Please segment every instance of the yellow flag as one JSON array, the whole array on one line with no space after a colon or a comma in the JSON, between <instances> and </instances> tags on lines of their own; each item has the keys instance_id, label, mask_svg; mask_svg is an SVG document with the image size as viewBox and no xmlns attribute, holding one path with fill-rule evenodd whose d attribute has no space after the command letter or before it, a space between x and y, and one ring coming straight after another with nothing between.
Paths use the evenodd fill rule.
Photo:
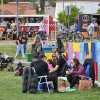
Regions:
<instances>
[{"instance_id":1,"label":"yellow flag","mask_svg":"<svg viewBox=\"0 0 100 100\"><path fill-rule=\"evenodd\" d=\"M80 43L74 42L73 43L73 51L76 52L80 52Z\"/></svg>"}]
</instances>

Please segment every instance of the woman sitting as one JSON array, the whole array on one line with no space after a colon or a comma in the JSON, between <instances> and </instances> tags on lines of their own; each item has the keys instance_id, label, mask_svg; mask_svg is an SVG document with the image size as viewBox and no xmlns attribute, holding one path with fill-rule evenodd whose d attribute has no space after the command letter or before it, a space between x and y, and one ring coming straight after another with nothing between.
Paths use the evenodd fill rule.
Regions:
<instances>
[{"instance_id":1,"label":"woman sitting","mask_svg":"<svg viewBox=\"0 0 100 100\"><path fill-rule=\"evenodd\" d=\"M79 80L82 79L80 78L85 76L85 70L82 64L80 64L78 59L74 58L73 61L73 68L70 70L68 70L66 71L68 82L69 80L70 86L69 90L75 90L75 88L74 88L76 84L79 84Z\"/></svg>"}]
</instances>

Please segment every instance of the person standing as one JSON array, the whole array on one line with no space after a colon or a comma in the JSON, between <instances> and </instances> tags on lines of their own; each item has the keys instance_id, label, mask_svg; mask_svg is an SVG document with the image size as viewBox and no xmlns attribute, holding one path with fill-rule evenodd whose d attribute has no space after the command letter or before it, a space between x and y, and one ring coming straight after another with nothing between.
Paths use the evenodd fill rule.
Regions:
<instances>
[{"instance_id":1,"label":"person standing","mask_svg":"<svg viewBox=\"0 0 100 100\"><path fill-rule=\"evenodd\" d=\"M87 29L90 39L94 38L93 37L93 35L95 31L95 20L92 20L92 21L89 25Z\"/></svg>"},{"instance_id":2,"label":"person standing","mask_svg":"<svg viewBox=\"0 0 100 100\"><path fill-rule=\"evenodd\" d=\"M16 41L17 48L16 49L16 53L15 57L18 57L16 56L20 55L21 52L23 59L25 57L24 50L24 46L22 41L22 37L23 36L19 35Z\"/></svg>"},{"instance_id":3,"label":"person standing","mask_svg":"<svg viewBox=\"0 0 100 100\"><path fill-rule=\"evenodd\" d=\"M23 33L22 40L22 41L24 49L24 55L27 51L27 43L28 39L26 35L24 34Z\"/></svg>"},{"instance_id":4,"label":"person standing","mask_svg":"<svg viewBox=\"0 0 100 100\"><path fill-rule=\"evenodd\" d=\"M34 41L32 45L32 54L33 58L37 55L39 58L39 55L43 54L45 52L43 52L41 39L39 35L36 35Z\"/></svg>"}]
</instances>

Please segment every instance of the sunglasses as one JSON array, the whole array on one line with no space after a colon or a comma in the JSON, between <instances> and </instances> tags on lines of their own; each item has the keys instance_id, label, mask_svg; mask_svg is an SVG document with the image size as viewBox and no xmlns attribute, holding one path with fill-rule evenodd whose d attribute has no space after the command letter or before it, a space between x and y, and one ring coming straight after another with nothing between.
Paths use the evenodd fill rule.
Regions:
<instances>
[{"instance_id":1,"label":"sunglasses","mask_svg":"<svg viewBox=\"0 0 100 100\"><path fill-rule=\"evenodd\" d=\"M51 57L55 57L57 56L53 56Z\"/></svg>"}]
</instances>

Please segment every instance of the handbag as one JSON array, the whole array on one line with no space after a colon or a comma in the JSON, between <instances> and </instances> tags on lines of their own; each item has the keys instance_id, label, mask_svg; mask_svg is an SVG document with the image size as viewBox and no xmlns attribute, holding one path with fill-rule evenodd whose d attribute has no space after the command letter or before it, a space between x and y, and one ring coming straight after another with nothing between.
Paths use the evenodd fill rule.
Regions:
<instances>
[{"instance_id":1,"label":"handbag","mask_svg":"<svg viewBox=\"0 0 100 100\"><path fill-rule=\"evenodd\" d=\"M79 83L78 89L81 90L88 90L92 88L93 84L92 85L92 80L88 80L84 79L85 80L80 80Z\"/></svg>"},{"instance_id":2,"label":"handbag","mask_svg":"<svg viewBox=\"0 0 100 100\"><path fill-rule=\"evenodd\" d=\"M67 77L58 77L58 92L66 92L66 88L70 86L69 82L67 81Z\"/></svg>"}]
</instances>

